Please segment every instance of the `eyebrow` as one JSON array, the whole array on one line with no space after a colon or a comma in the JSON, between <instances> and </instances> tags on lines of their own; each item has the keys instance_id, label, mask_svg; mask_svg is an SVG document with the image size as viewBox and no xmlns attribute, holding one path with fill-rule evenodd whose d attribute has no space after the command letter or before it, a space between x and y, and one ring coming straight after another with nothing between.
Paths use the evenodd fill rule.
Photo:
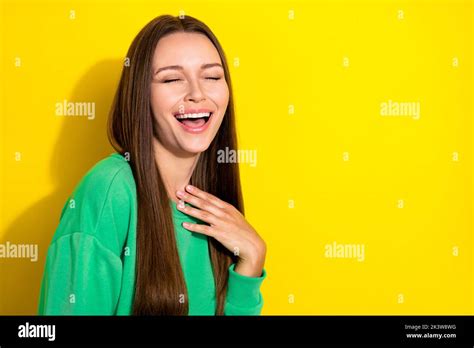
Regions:
<instances>
[{"instance_id":1,"label":"eyebrow","mask_svg":"<svg viewBox=\"0 0 474 348\"><path fill-rule=\"evenodd\" d=\"M168 66L160 68L155 72L155 75L162 71L167 70L184 70L184 68L182 66L178 65L170 65L172 66ZM223 68L221 64L219 63L209 63L201 65L201 70L211 68L217 66Z\"/></svg>"}]
</instances>

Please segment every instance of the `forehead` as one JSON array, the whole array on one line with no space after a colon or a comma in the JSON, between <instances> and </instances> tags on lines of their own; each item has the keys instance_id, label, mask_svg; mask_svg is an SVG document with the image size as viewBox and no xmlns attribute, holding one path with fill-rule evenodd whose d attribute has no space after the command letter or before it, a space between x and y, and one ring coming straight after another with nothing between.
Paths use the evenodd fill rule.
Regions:
<instances>
[{"instance_id":1,"label":"forehead","mask_svg":"<svg viewBox=\"0 0 474 348\"><path fill-rule=\"evenodd\" d=\"M158 68L170 65L182 65L184 68L201 66L202 64L213 63L222 63L218 52L210 40L204 34L196 33L186 33L180 32L176 33L170 34L160 39L155 49L153 61L153 67Z\"/></svg>"}]
</instances>

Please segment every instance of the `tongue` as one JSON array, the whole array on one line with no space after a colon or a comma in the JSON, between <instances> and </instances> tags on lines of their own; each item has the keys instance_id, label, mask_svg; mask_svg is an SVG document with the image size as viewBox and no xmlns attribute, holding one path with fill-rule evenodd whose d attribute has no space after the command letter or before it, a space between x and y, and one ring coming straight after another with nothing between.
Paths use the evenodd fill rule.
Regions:
<instances>
[{"instance_id":1,"label":"tongue","mask_svg":"<svg viewBox=\"0 0 474 348\"><path fill-rule=\"evenodd\" d=\"M188 127L193 128L198 128L204 125L205 124L205 120L203 118L200 118L196 119L186 119L181 122Z\"/></svg>"}]
</instances>

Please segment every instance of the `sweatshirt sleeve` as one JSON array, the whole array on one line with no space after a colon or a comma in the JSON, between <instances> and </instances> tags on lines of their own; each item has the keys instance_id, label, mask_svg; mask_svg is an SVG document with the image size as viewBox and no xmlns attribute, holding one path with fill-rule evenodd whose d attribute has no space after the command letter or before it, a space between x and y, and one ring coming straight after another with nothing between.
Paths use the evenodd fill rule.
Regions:
<instances>
[{"instance_id":1,"label":"sweatshirt sleeve","mask_svg":"<svg viewBox=\"0 0 474 348\"><path fill-rule=\"evenodd\" d=\"M120 172L109 167L100 166L85 176L71 196L63 209L58 227L48 250L40 293L38 315L114 315L120 295L123 270L122 255L130 218L129 193L126 185L121 178Z\"/></svg>"},{"instance_id":2,"label":"sweatshirt sleeve","mask_svg":"<svg viewBox=\"0 0 474 348\"><path fill-rule=\"evenodd\" d=\"M113 315L120 292L122 266L121 259L101 244L96 237L82 233L71 233L60 238L51 244L48 253L44 278L41 291L39 310L39 315Z\"/></svg>"},{"instance_id":3,"label":"sweatshirt sleeve","mask_svg":"<svg viewBox=\"0 0 474 348\"><path fill-rule=\"evenodd\" d=\"M228 286L225 306L224 309L224 315L260 315L264 303L260 288L263 281L266 277L266 271L264 268L260 277L250 277L239 274L234 270L235 266L235 262L229 268Z\"/></svg>"}]
</instances>

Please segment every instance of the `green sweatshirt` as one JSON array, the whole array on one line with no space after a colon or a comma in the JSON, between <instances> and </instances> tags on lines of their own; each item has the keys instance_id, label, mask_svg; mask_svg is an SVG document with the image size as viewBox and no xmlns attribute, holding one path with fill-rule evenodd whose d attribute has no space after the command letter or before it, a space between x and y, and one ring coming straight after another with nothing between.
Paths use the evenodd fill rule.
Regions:
<instances>
[{"instance_id":1,"label":"green sweatshirt","mask_svg":"<svg viewBox=\"0 0 474 348\"><path fill-rule=\"evenodd\" d=\"M62 211L59 225L49 246L41 288L38 311L40 315L131 315L135 283L137 206L136 186L130 165L122 155L114 153L96 164L83 178L67 201ZM214 315L216 306L215 287L208 246L208 236L186 230L182 225L183 221L198 222L200 221L178 210L174 201L170 199L179 255L188 291L189 315ZM265 268L260 277L248 277L235 272L233 263L229 268L229 275L227 295L224 310L224 315L260 315L263 303L260 287L266 276Z\"/></svg>"}]
</instances>

